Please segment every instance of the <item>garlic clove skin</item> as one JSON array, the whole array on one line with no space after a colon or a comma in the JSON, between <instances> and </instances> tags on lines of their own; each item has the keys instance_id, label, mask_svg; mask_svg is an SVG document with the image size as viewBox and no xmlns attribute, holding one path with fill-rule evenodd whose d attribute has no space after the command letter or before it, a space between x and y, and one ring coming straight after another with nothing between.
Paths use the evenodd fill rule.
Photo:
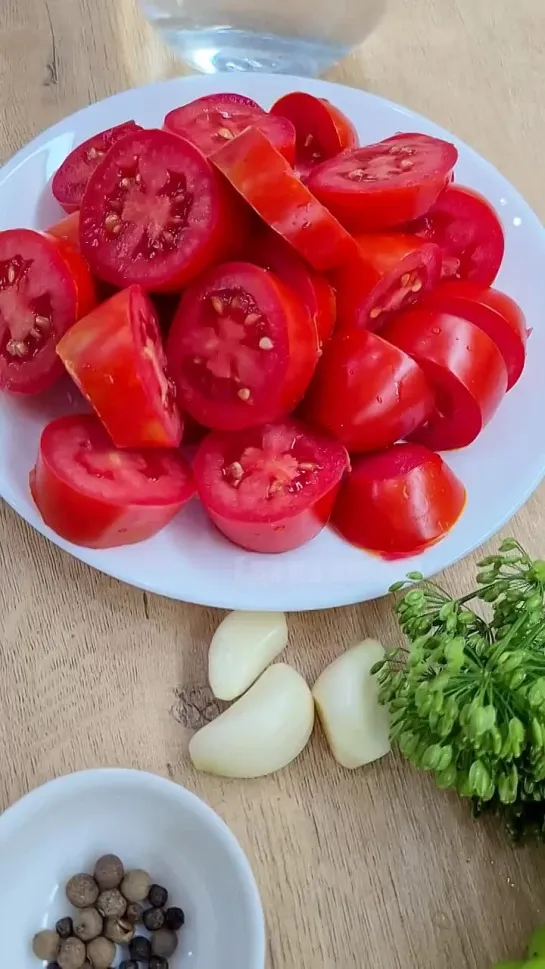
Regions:
<instances>
[{"instance_id":1,"label":"garlic clove skin","mask_svg":"<svg viewBox=\"0 0 545 969\"><path fill-rule=\"evenodd\" d=\"M374 664L384 659L384 647L376 640L365 640L338 657L321 673L312 691L320 721L334 757L344 768L355 769L370 763L384 756L390 751L388 711L378 701L378 680L369 672Z\"/></svg>"},{"instance_id":2,"label":"garlic clove skin","mask_svg":"<svg viewBox=\"0 0 545 969\"><path fill-rule=\"evenodd\" d=\"M253 778L263 776L284 768L299 755L306 745L312 732L315 714L312 694L306 682L296 670L286 664L276 664L269 667L249 690L229 708L195 734L189 743L189 754L196 769L221 776L235 778Z\"/></svg>"},{"instance_id":3,"label":"garlic clove skin","mask_svg":"<svg viewBox=\"0 0 545 969\"><path fill-rule=\"evenodd\" d=\"M242 695L287 646L288 632L286 618L283 613L234 611L230 613L219 625L212 639L209 652L209 681L213 694L219 699L229 701Z\"/></svg>"}]
</instances>

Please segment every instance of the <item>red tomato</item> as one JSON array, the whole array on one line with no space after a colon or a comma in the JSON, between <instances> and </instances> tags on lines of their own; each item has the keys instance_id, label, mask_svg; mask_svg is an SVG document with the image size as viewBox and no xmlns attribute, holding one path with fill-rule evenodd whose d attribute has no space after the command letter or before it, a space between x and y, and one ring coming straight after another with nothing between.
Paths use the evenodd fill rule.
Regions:
<instances>
[{"instance_id":1,"label":"red tomato","mask_svg":"<svg viewBox=\"0 0 545 969\"><path fill-rule=\"evenodd\" d=\"M346 333L336 333L326 348L304 403L304 414L310 424L331 435L339 441L352 453L379 450L412 433L430 416L434 407L434 397L423 371L407 354L367 330L354 330Z\"/></svg>"},{"instance_id":2,"label":"red tomato","mask_svg":"<svg viewBox=\"0 0 545 969\"><path fill-rule=\"evenodd\" d=\"M87 265L75 249L66 241L28 229L0 231L0 389L22 394L34 394L49 388L62 373L63 369L55 351L58 340L80 317L90 312L96 302L96 291Z\"/></svg>"},{"instance_id":3,"label":"red tomato","mask_svg":"<svg viewBox=\"0 0 545 969\"><path fill-rule=\"evenodd\" d=\"M301 400L309 384L318 360L318 347L315 327L306 308L298 297L272 273L248 263L225 264L208 271L185 292L168 337L167 354L170 372L177 386L180 404L200 424L224 430L234 430L274 420L290 412Z\"/></svg>"},{"instance_id":4,"label":"red tomato","mask_svg":"<svg viewBox=\"0 0 545 969\"><path fill-rule=\"evenodd\" d=\"M236 190L267 224L277 231L313 268L320 272L331 269L341 264L354 249L354 241L332 215L312 195L300 181L283 156L275 149L261 132L250 127L214 153L211 159Z\"/></svg>"},{"instance_id":5,"label":"red tomato","mask_svg":"<svg viewBox=\"0 0 545 969\"><path fill-rule=\"evenodd\" d=\"M200 443L209 430L201 425L188 415L184 420L184 426L183 431L182 444L189 447Z\"/></svg>"},{"instance_id":6,"label":"red tomato","mask_svg":"<svg viewBox=\"0 0 545 969\"><path fill-rule=\"evenodd\" d=\"M345 225L357 232L380 231L401 225L424 214L429 210L445 187L459 155L454 145L426 135L406 133L378 143L346 152L314 168L309 175L308 186L320 201Z\"/></svg>"},{"instance_id":7,"label":"red tomato","mask_svg":"<svg viewBox=\"0 0 545 969\"><path fill-rule=\"evenodd\" d=\"M399 444L379 453L359 458L342 487L332 517L333 525L352 544L390 559L400 558L419 553L443 538L456 522L464 509L466 494L463 484L438 455L417 444Z\"/></svg>"},{"instance_id":8,"label":"red tomato","mask_svg":"<svg viewBox=\"0 0 545 969\"><path fill-rule=\"evenodd\" d=\"M412 435L413 439L435 450L459 449L472 443L498 409L507 388L507 370L502 356L496 345L483 330L464 319L439 311L416 308L391 321L382 332L383 337L413 357L424 371L435 392L436 407L428 422Z\"/></svg>"},{"instance_id":9,"label":"red tomato","mask_svg":"<svg viewBox=\"0 0 545 969\"><path fill-rule=\"evenodd\" d=\"M52 180L52 191L54 196L68 214L76 211L80 208L84 192L90 177L112 146L128 134L142 129L133 121L129 121L95 135L74 149L68 156L57 171Z\"/></svg>"},{"instance_id":10,"label":"red tomato","mask_svg":"<svg viewBox=\"0 0 545 969\"><path fill-rule=\"evenodd\" d=\"M60 239L64 239L70 243L77 251L80 251L80 234L79 230L80 222L79 210L75 212L66 216L57 223L47 228L47 234Z\"/></svg>"},{"instance_id":11,"label":"red tomato","mask_svg":"<svg viewBox=\"0 0 545 969\"><path fill-rule=\"evenodd\" d=\"M337 313L339 328L345 329L360 327L376 330L383 326L393 314L418 301L439 282L441 269L441 250L433 244L424 243L412 235L362 235L356 237L357 247L356 254L335 272L332 278L337 291Z\"/></svg>"},{"instance_id":12,"label":"red tomato","mask_svg":"<svg viewBox=\"0 0 545 969\"><path fill-rule=\"evenodd\" d=\"M508 390L518 381L524 368L528 335L525 317L517 303L504 293L469 282L456 281L444 283L427 297L424 304L426 308L430 308L466 319L484 331L495 343L504 359L508 374Z\"/></svg>"},{"instance_id":13,"label":"red tomato","mask_svg":"<svg viewBox=\"0 0 545 969\"><path fill-rule=\"evenodd\" d=\"M152 303L140 287L133 286L117 294L71 328L57 346L57 351L67 370L104 425L117 448L169 448L179 446L182 436L182 424L175 399L175 388L166 371L166 360L159 334L157 317Z\"/></svg>"},{"instance_id":14,"label":"red tomato","mask_svg":"<svg viewBox=\"0 0 545 969\"><path fill-rule=\"evenodd\" d=\"M327 100L301 92L292 92L279 99L271 109L271 114L287 119L294 125L296 136L296 146L295 163L297 171L303 176L307 176L312 168L323 161L333 157L342 151L357 147L359 143L357 132L349 118Z\"/></svg>"},{"instance_id":15,"label":"red tomato","mask_svg":"<svg viewBox=\"0 0 545 969\"><path fill-rule=\"evenodd\" d=\"M290 421L247 429L237 433L211 432L200 445L193 466L198 494L210 517L222 533L234 543L252 551L270 553L284 552L304 544L317 535L328 522L340 482L349 465L345 449L339 444Z\"/></svg>"},{"instance_id":16,"label":"red tomato","mask_svg":"<svg viewBox=\"0 0 545 969\"><path fill-rule=\"evenodd\" d=\"M202 97L167 114L164 123L164 128L187 139L198 147L207 156L250 126L259 129L263 134L292 165L295 159L296 131L289 120L269 115L255 102L248 98L233 94L216 94Z\"/></svg>"},{"instance_id":17,"label":"red tomato","mask_svg":"<svg viewBox=\"0 0 545 969\"><path fill-rule=\"evenodd\" d=\"M435 204L423 218L408 226L407 230L439 245L443 252L443 265L442 274L444 278L468 280L486 287L492 284L501 266L505 247L503 228L495 210L485 198L475 191L455 185L450 187L440 196Z\"/></svg>"},{"instance_id":18,"label":"red tomato","mask_svg":"<svg viewBox=\"0 0 545 969\"><path fill-rule=\"evenodd\" d=\"M151 291L176 291L209 265L222 257L238 231L238 222L231 222L231 200L224 185L199 150L188 142L167 132L151 130L128 135L114 146L90 178L81 207L81 248L92 269L98 277L120 288L136 283Z\"/></svg>"},{"instance_id":19,"label":"red tomato","mask_svg":"<svg viewBox=\"0 0 545 969\"><path fill-rule=\"evenodd\" d=\"M106 548L140 542L154 535L170 522L195 491L190 469L178 451L119 451L112 444L96 418L90 415L64 416L49 424L42 433L36 465L30 475L30 488L35 502L46 524L67 541L93 548Z\"/></svg>"},{"instance_id":20,"label":"red tomato","mask_svg":"<svg viewBox=\"0 0 545 969\"><path fill-rule=\"evenodd\" d=\"M273 271L281 281L293 289L307 307L316 327L320 346L326 343L334 329L336 314L336 303L334 290L324 277L310 269L290 245L274 232L265 229L251 239L249 250L251 261Z\"/></svg>"}]
</instances>

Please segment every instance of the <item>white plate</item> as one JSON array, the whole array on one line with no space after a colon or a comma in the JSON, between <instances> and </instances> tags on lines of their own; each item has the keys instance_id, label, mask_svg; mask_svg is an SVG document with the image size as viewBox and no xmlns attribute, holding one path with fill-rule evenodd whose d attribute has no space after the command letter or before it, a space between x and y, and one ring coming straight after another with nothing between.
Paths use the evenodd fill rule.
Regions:
<instances>
[{"instance_id":1,"label":"white plate","mask_svg":"<svg viewBox=\"0 0 545 969\"><path fill-rule=\"evenodd\" d=\"M448 461L466 485L469 499L463 516L446 539L423 554L400 562L386 562L351 547L327 529L304 548L276 557L248 553L231 545L215 531L196 502L192 502L168 528L145 545L104 551L81 549L61 540L43 524L31 500L26 479L35 459L40 432L46 422L73 407L66 387L54 390L44 398L26 401L3 394L0 398L0 493L21 516L50 539L86 563L137 587L176 599L227 608L282 610L304 610L331 607L379 597L410 568L432 574L454 563L497 531L528 498L545 474L545 385L542 362L545 358L545 234L540 222L517 191L487 162L452 135L419 115L368 93L322 81L275 75L232 74L181 78L122 93L83 110L45 132L24 149L0 172L0 227L46 227L61 215L47 182L71 149L94 133L130 118L146 126L160 125L166 112L201 95L228 89L253 97L266 107L284 93L297 89L330 99L354 120L364 143L379 140L398 130L418 130L454 141L460 150L456 179L484 193L502 216L506 235L506 256L497 284L520 303L533 330L526 369L518 385L508 395L496 417L471 447L448 456Z\"/></svg>"}]
</instances>

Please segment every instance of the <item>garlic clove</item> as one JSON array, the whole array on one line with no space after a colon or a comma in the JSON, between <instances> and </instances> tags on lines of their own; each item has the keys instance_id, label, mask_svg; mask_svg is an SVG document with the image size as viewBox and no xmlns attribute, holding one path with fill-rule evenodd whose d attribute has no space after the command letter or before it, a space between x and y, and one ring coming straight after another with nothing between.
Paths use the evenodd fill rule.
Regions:
<instances>
[{"instance_id":1,"label":"garlic clove","mask_svg":"<svg viewBox=\"0 0 545 969\"><path fill-rule=\"evenodd\" d=\"M355 769L382 757L390 751L388 711L378 701L378 681L370 672L373 665L384 658L384 647L376 640L365 640L338 657L321 673L312 691L320 721L334 757L343 766L349 769Z\"/></svg>"},{"instance_id":2,"label":"garlic clove","mask_svg":"<svg viewBox=\"0 0 545 969\"><path fill-rule=\"evenodd\" d=\"M230 613L219 625L212 639L209 652L209 682L213 693L219 699L229 701L243 694L266 668L286 647L288 640L288 632L286 618L283 613L234 611Z\"/></svg>"},{"instance_id":3,"label":"garlic clove","mask_svg":"<svg viewBox=\"0 0 545 969\"><path fill-rule=\"evenodd\" d=\"M266 775L283 768L296 758L306 745L312 732L314 721L314 704L311 692L306 682L296 670L286 664L276 664L269 667L249 690L229 708L195 734L189 743L189 753L194 766L199 770L226 777L239 778L252 778Z\"/></svg>"}]
</instances>

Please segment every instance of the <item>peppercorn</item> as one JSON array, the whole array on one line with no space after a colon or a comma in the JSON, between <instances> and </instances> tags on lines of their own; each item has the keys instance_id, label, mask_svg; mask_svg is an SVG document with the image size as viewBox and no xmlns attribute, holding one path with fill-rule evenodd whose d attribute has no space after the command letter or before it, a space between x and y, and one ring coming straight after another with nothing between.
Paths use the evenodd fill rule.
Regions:
<instances>
[{"instance_id":1,"label":"peppercorn","mask_svg":"<svg viewBox=\"0 0 545 969\"><path fill-rule=\"evenodd\" d=\"M141 902L145 900L148 894L151 883L151 879L147 872L139 869L136 869L131 871L127 872L121 884L121 891L126 900L130 902Z\"/></svg>"},{"instance_id":2,"label":"peppercorn","mask_svg":"<svg viewBox=\"0 0 545 969\"><path fill-rule=\"evenodd\" d=\"M90 908L96 903L99 893L99 889L97 884L92 876L86 873L78 873L71 878L66 886L66 895L69 901L77 908Z\"/></svg>"},{"instance_id":3,"label":"peppercorn","mask_svg":"<svg viewBox=\"0 0 545 969\"><path fill-rule=\"evenodd\" d=\"M105 917L121 917L125 913L127 905L126 900L118 889L109 889L100 893L96 903L96 907L101 914Z\"/></svg>"},{"instance_id":4,"label":"peppercorn","mask_svg":"<svg viewBox=\"0 0 545 969\"><path fill-rule=\"evenodd\" d=\"M52 930L43 930L34 935L32 945L33 951L37 958L43 961L50 962L56 960L59 951L60 941L58 933Z\"/></svg>"},{"instance_id":5,"label":"peppercorn","mask_svg":"<svg viewBox=\"0 0 545 969\"><path fill-rule=\"evenodd\" d=\"M163 887L157 884L153 884L150 889L148 895L148 899L152 907L157 908L162 908L167 904L168 898L168 891Z\"/></svg>"},{"instance_id":6,"label":"peppercorn","mask_svg":"<svg viewBox=\"0 0 545 969\"><path fill-rule=\"evenodd\" d=\"M47 965L46 969L59 969L58 963L56 962L51 962Z\"/></svg>"},{"instance_id":7,"label":"peppercorn","mask_svg":"<svg viewBox=\"0 0 545 969\"><path fill-rule=\"evenodd\" d=\"M74 935L83 941L88 942L102 934L103 920L98 911L94 908L87 908L79 911L75 918L73 923L74 931Z\"/></svg>"},{"instance_id":8,"label":"peppercorn","mask_svg":"<svg viewBox=\"0 0 545 969\"><path fill-rule=\"evenodd\" d=\"M138 969L138 963L134 960L125 960L120 963L119 969Z\"/></svg>"},{"instance_id":9,"label":"peppercorn","mask_svg":"<svg viewBox=\"0 0 545 969\"><path fill-rule=\"evenodd\" d=\"M185 915L182 909L178 907L170 907L165 914L165 920L164 924L166 928L175 931L181 929L185 922Z\"/></svg>"},{"instance_id":10,"label":"peppercorn","mask_svg":"<svg viewBox=\"0 0 545 969\"><path fill-rule=\"evenodd\" d=\"M134 902L130 902L127 906L125 916L128 920L134 924L137 924L142 921L143 913L143 907L140 903Z\"/></svg>"},{"instance_id":11,"label":"peppercorn","mask_svg":"<svg viewBox=\"0 0 545 969\"><path fill-rule=\"evenodd\" d=\"M143 913L143 921L146 928L150 931L155 931L163 927L165 916L161 908L152 908Z\"/></svg>"},{"instance_id":12,"label":"peppercorn","mask_svg":"<svg viewBox=\"0 0 545 969\"><path fill-rule=\"evenodd\" d=\"M167 959L173 954L177 947L178 943L178 939L176 933L166 928L162 928L152 934L151 941L151 951L153 955L161 956Z\"/></svg>"},{"instance_id":13,"label":"peppercorn","mask_svg":"<svg viewBox=\"0 0 545 969\"><path fill-rule=\"evenodd\" d=\"M115 957L116 947L112 941L101 936L91 941L87 947L87 957L94 969L109 969Z\"/></svg>"},{"instance_id":14,"label":"peppercorn","mask_svg":"<svg viewBox=\"0 0 545 969\"><path fill-rule=\"evenodd\" d=\"M75 937L70 937L61 942L59 953L57 957L57 961L60 969L81 969L85 963L86 955L85 945L81 940Z\"/></svg>"},{"instance_id":15,"label":"peppercorn","mask_svg":"<svg viewBox=\"0 0 545 969\"><path fill-rule=\"evenodd\" d=\"M149 962L151 954L151 948L150 941L146 938L142 936L136 936L129 945L130 958L136 962Z\"/></svg>"},{"instance_id":16,"label":"peppercorn","mask_svg":"<svg viewBox=\"0 0 545 969\"><path fill-rule=\"evenodd\" d=\"M109 889L118 888L124 876L124 867L120 858L114 854L107 854L98 859L95 866L94 875L96 881L101 891Z\"/></svg>"},{"instance_id":17,"label":"peppercorn","mask_svg":"<svg viewBox=\"0 0 545 969\"><path fill-rule=\"evenodd\" d=\"M128 945L134 937L135 933L135 925L124 916L117 918L107 918L104 929L104 936L116 944L123 945Z\"/></svg>"},{"instance_id":18,"label":"peppercorn","mask_svg":"<svg viewBox=\"0 0 545 969\"><path fill-rule=\"evenodd\" d=\"M73 926L73 920L69 917L64 917L57 922L55 928L58 934L61 939L65 939L69 937L74 935Z\"/></svg>"},{"instance_id":19,"label":"peppercorn","mask_svg":"<svg viewBox=\"0 0 545 969\"><path fill-rule=\"evenodd\" d=\"M149 969L168 969L168 960L161 956L152 956L149 963Z\"/></svg>"}]
</instances>

